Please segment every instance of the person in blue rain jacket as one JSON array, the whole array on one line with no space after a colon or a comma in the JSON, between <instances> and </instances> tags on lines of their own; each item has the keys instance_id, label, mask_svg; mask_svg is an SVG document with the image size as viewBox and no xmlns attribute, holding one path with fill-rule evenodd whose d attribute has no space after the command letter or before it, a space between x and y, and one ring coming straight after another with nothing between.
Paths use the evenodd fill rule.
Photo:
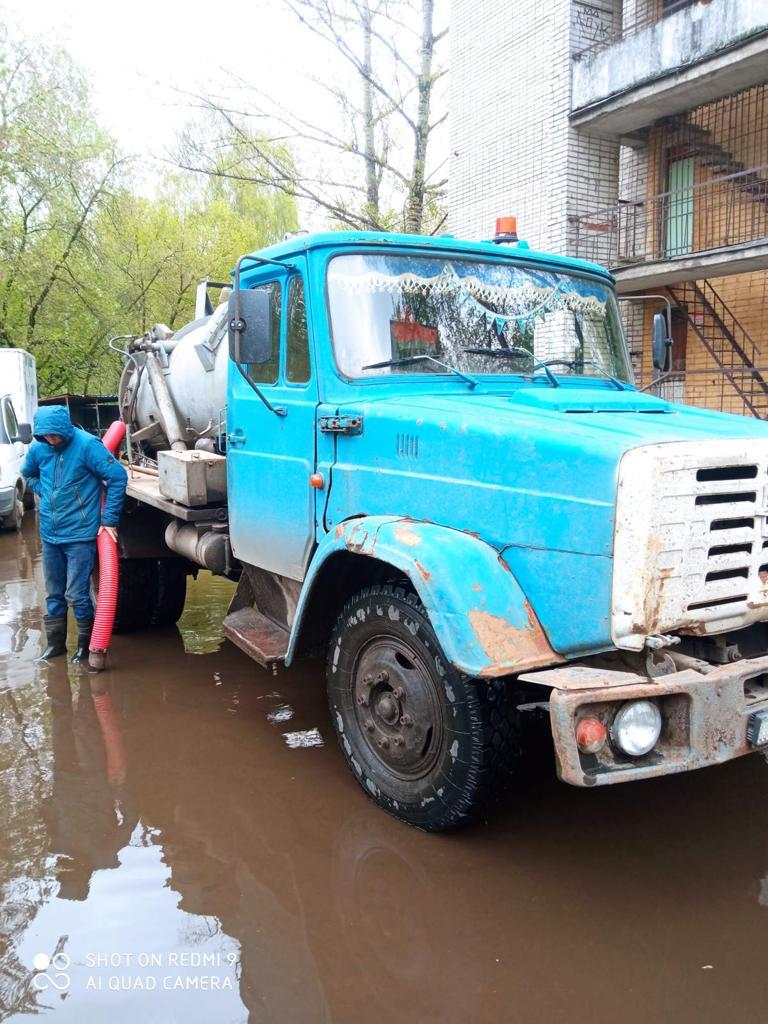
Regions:
<instances>
[{"instance_id":1,"label":"person in blue rain jacket","mask_svg":"<svg viewBox=\"0 0 768 1024\"><path fill-rule=\"evenodd\" d=\"M116 539L127 483L127 472L96 437L73 425L64 406L40 407L34 417L34 438L22 471L28 487L39 497L39 530L42 542L47 609L45 620L47 645L39 661L66 653L67 608L72 607L78 626L77 650L71 661L87 660L94 612L90 591L90 579L96 559L96 536L105 529ZM102 510L102 495L105 487L107 492Z\"/></svg>"}]
</instances>

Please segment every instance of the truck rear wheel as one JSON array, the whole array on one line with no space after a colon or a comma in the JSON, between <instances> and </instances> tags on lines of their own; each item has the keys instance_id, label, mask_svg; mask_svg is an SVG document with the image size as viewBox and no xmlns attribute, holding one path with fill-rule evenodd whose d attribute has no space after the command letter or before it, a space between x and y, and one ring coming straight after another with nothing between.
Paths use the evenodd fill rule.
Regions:
<instances>
[{"instance_id":1,"label":"truck rear wheel","mask_svg":"<svg viewBox=\"0 0 768 1024\"><path fill-rule=\"evenodd\" d=\"M186 576L182 559L121 558L119 564L118 594L114 627L114 634L133 632L151 627L164 627L174 625L182 615L186 594ZM97 596L93 593L94 605Z\"/></svg>"},{"instance_id":2,"label":"truck rear wheel","mask_svg":"<svg viewBox=\"0 0 768 1024\"><path fill-rule=\"evenodd\" d=\"M510 687L502 680L472 680L448 666L422 605L414 593L389 585L369 587L348 601L338 618L331 641L327 671L329 703L338 738L350 766L367 794L386 811L426 831L442 831L462 824L476 816L509 782L520 751L518 714Z\"/></svg>"},{"instance_id":3,"label":"truck rear wheel","mask_svg":"<svg viewBox=\"0 0 768 1024\"><path fill-rule=\"evenodd\" d=\"M113 632L117 634L133 632L149 625L149 616L153 599L152 594L151 559L131 559L119 558L118 593Z\"/></svg>"},{"instance_id":4,"label":"truck rear wheel","mask_svg":"<svg viewBox=\"0 0 768 1024\"><path fill-rule=\"evenodd\" d=\"M150 620L150 626L174 626L183 613L186 596L186 575L183 562L177 558L155 559L153 596Z\"/></svg>"}]
</instances>

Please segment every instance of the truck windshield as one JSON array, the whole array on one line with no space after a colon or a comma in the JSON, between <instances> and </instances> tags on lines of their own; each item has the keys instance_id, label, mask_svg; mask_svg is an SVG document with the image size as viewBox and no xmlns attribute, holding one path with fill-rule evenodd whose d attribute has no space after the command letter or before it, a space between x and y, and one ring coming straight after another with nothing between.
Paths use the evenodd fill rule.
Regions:
<instances>
[{"instance_id":1,"label":"truck windshield","mask_svg":"<svg viewBox=\"0 0 768 1024\"><path fill-rule=\"evenodd\" d=\"M557 375L605 378L607 374L629 383L632 375L615 298L609 286L586 277L516 265L445 258L357 254L333 257L328 270L328 289L334 353L340 372L350 378L390 375L443 374L449 372L440 362L470 375L544 375L543 362Z\"/></svg>"}]
</instances>

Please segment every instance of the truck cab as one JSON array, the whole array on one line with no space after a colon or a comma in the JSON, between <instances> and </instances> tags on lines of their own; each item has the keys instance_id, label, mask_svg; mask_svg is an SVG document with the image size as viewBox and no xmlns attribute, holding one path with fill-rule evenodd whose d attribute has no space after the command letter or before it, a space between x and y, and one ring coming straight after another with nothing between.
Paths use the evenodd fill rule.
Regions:
<instances>
[{"instance_id":1,"label":"truck cab","mask_svg":"<svg viewBox=\"0 0 768 1024\"><path fill-rule=\"evenodd\" d=\"M611 276L599 266L533 251L508 237L487 243L372 233L331 233L298 237L238 261L233 294L175 335L160 332L131 343L120 395L133 440L129 514L163 540L155 555L209 567L239 581L224 633L266 668L319 652L325 659L331 717L348 764L367 793L385 809L422 829L441 830L467 821L511 778L520 754L520 710L533 706L548 711L560 778L579 786L601 785L716 764L768 743L768 427L762 422L675 405L636 390ZM226 476L224 485L192 503L191 473ZM225 415L196 410L219 379L226 381Z\"/></svg>"}]
</instances>

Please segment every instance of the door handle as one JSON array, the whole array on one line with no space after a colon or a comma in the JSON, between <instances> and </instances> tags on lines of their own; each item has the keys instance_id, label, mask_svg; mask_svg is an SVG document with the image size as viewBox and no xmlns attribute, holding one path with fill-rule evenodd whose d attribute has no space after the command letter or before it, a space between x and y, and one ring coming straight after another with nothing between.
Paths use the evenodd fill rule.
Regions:
<instances>
[{"instance_id":1,"label":"door handle","mask_svg":"<svg viewBox=\"0 0 768 1024\"><path fill-rule=\"evenodd\" d=\"M236 430L235 432L227 434L227 443L232 447L236 447L245 444L246 440L246 436L242 431Z\"/></svg>"}]
</instances>

